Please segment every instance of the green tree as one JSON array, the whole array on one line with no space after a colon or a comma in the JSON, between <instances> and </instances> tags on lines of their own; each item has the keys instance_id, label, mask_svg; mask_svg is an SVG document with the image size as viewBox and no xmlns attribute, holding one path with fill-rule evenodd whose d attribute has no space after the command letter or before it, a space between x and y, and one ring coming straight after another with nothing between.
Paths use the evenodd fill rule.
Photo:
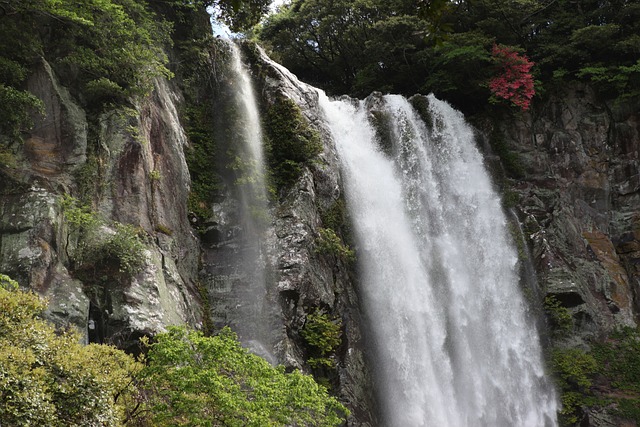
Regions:
<instances>
[{"instance_id":1,"label":"green tree","mask_svg":"<svg viewBox=\"0 0 640 427\"><path fill-rule=\"evenodd\" d=\"M205 337L201 332L174 327L166 333L158 335L149 346L147 364L142 374L144 393L149 396L140 413L142 425L166 426L185 425L210 426L253 426L257 427L295 425L306 426L338 426L348 411L332 397L309 376L296 371L285 373L283 367L273 367L263 359L250 353L240 346L234 333L225 327L217 336Z\"/></svg>"},{"instance_id":2,"label":"green tree","mask_svg":"<svg viewBox=\"0 0 640 427\"><path fill-rule=\"evenodd\" d=\"M74 330L56 332L53 326L42 320L40 316L46 307L46 302L34 294L17 290L17 285L6 276L0 274L0 376L0 424L10 426L86 426L91 425L120 426L127 416L129 404L137 394L132 380L142 366L131 357L111 346L99 345L82 346L79 342L79 336Z\"/></svg>"}]
</instances>

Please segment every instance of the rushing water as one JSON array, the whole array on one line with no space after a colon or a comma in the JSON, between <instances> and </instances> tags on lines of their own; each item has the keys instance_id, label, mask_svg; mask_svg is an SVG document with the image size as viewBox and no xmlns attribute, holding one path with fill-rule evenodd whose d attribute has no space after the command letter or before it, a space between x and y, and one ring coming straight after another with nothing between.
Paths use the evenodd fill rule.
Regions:
<instances>
[{"instance_id":1,"label":"rushing water","mask_svg":"<svg viewBox=\"0 0 640 427\"><path fill-rule=\"evenodd\" d=\"M378 391L386 426L403 427L503 427L556 426L556 395L545 376L538 335L518 286L517 255L511 244L499 198L483 165L483 159L475 145L472 131L458 112L432 96L427 97L429 124L425 124L407 100L399 96L384 96L382 107L391 146L381 151L378 137L368 119L370 115L363 102L347 100L331 101L321 94L321 105L336 143L342 167L348 207L353 221L357 241L362 294L375 346Z\"/></svg>"}]
</instances>

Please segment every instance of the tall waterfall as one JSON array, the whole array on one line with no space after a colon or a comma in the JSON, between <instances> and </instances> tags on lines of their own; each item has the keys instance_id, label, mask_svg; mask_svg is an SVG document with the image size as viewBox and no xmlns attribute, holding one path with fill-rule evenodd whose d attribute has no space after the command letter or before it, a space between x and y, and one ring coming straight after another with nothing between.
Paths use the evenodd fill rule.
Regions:
<instances>
[{"instance_id":1,"label":"tall waterfall","mask_svg":"<svg viewBox=\"0 0 640 427\"><path fill-rule=\"evenodd\" d=\"M230 122L228 135L236 157L233 167L236 171L236 179L234 185L240 206L238 211L241 230L238 247L234 250L233 299L229 304L231 313L226 313L233 329L237 332L243 345L272 362L275 362L270 352L271 345L270 306L267 290L265 251L264 245L266 228L269 221L261 124L258 106L249 72L243 63L239 47L232 41L228 41L231 57L232 84L231 93L233 98L231 104L236 111L237 117Z\"/></svg>"},{"instance_id":2,"label":"tall waterfall","mask_svg":"<svg viewBox=\"0 0 640 427\"><path fill-rule=\"evenodd\" d=\"M526 305L519 289L516 269L517 255L511 245L499 198L492 186L470 129L459 112L432 96L427 97L428 110L423 115L431 121L427 126L407 100L399 96L385 96L380 101L391 146L382 151L364 102L347 100L331 101L321 94L320 102L336 143L343 171L347 202L353 222L357 241L362 294L375 345L377 381L385 425L401 427L556 426L556 395L545 377L537 331L528 317Z\"/></svg>"}]
</instances>

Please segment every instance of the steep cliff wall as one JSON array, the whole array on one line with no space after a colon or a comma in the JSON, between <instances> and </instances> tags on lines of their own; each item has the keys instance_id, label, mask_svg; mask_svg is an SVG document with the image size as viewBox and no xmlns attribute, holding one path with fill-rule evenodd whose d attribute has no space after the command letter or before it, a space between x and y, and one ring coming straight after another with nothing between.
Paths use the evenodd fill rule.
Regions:
<instances>
[{"instance_id":1,"label":"steep cliff wall","mask_svg":"<svg viewBox=\"0 0 640 427\"><path fill-rule=\"evenodd\" d=\"M34 115L34 127L21 146L16 148L14 164L2 166L2 221L0 269L18 280L22 286L31 288L49 298L49 316L59 325L75 325L93 340L104 340L125 346L134 345L136 336L157 332L169 324L196 323L200 317L197 303L194 298L193 281L197 261L196 240L187 221L186 198L189 187L189 176L182 150L187 141L178 119L176 106L179 96L166 81L157 80L153 95L134 108L120 108L89 117L61 84L48 63L42 59L29 80L27 88L44 102L45 115ZM136 255L141 257L141 270L134 275L111 274L119 259L107 253L100 266L93 265L90 271L80 271L77 260L84 246L78 244L78 235L65 220L62 203L63 193L82 198L101 222L103 236L114 234L119 224L131 224L145 249Z\"/></svg>"},{"instance_id":2,"label":"steep cliff wall","mask_svg":"<svg viewBox=\"0 0 640 427\"><path fill-rule=\"evenodd\" d=\"M522 176L513 183L521 199L518 207L535 259L536 269L545 292L554 296L570 309L576 321L577 338L597 337L619 326L635 326L638 313L638 237L637 233L640 183L638 179L639 133L638 112L630 107L614 107L597 99L590 88L576 85L551 98L530 117L503 124L499 134L512 152L516 153Z\"/></svg>"},{"instance_id":3,"label":"steep cliff wall","mask_svg":"<svg viewBox=\"0 0 640 427\"><path fill-rule=\"evenodd\" d=\"M235 325L244 320L237 314L248 280L241 253L254 250L257 241L243 227L236 179L223 159L236 141L225 132L225 121L237 119L220 99L235 89L219 89L233 80L223 76L226 58L223 44L202 53L208 67L200 77L217 81L217 92L206 94L208 85L180 80L176 83L157 78L152 93L127 107L109 107L100 112L85 111L44 59L33 69L27 88L44 102L45 115L33 115L34 126L21 146L13 146L13 161L0 167L0 270L49 299L48 317L61 327L75 326L83 331L85 341L107 342L136 351L139 336L157 333L172 324L188 324L198 327ZM316 92L297 82L254 47L244 47L257 87L261 113L266 116L287 100L299 111L301 121L321 142L321 153L311 160L300 163L299 176L275 192L269 207L261 261L267 265L267 292L270 341L263 354L291 369L298 368L313 373L335 391L352 411L350 425L376 425L369 369L366 362L353 263L339 254L319 249L322 230L348 230L335 147L321 121ZM188 211L192 180L186 159L198 144L192 127L183 128L196 100L205 100L202 110L218 139L211 162L203 165L219 178L218 192L199 206L199 214ZM339 344L326 355L328 364L309 365L315 349L302 332L314 313L326 315L340 330ZM197 94L185 101L179 87ZM271 140L273 150L286 141Z\"/></svg>"}]
</instances>

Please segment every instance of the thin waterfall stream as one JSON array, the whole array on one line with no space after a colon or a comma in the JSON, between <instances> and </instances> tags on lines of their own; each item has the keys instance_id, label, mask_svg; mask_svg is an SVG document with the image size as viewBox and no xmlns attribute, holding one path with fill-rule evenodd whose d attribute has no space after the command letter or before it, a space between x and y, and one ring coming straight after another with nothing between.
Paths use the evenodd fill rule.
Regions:
<instances>
[{"instance_id":1,"label":"thin waterfall stream","mask_svg":"<svg viewBox=\"0 0 640 427\"><path fill-rule=\"evenodd\" d=\"M362 294L374 341L378 392L386 425L400 427L555 426L557 405L555 393L544 372L538 333L527 313L526 303L518 286L517 255L509 240L504 213L474 141L473 132L460 113L431 95L425 98L431 123L425 123L406 98L387 95L381 100L388 123L391 145L382 150L364 101L343 100L331 101L321 93L320 102L335 141L342 166L348 207L353 221L357 241Z\"/></svg>"},{"instance_id":2,"label":"thin waterfall stream","mask_svg":"<svg viewBox=\"0 0 640 427\"><path fill-rule=\"evenodd\" d=\"M262 132L260 114L249 71L243 63L240 49L233 40L227 40L231 56L230 69L233 76L230 80L232 84L230 106L236 111L235 118L229 125L229 133L236 157L233 167L236 171L236 178L233 185L239 204L237 212L240 229L237 248L233 250L232 258L235 269L230 274L233 278L233 292L228 307L227 319L245 347L275 364L276 360L272 353L273 344L271 318L274 304L268 296L265 236L270 220L266 187Z\"/></svg>"}]
</instances>

